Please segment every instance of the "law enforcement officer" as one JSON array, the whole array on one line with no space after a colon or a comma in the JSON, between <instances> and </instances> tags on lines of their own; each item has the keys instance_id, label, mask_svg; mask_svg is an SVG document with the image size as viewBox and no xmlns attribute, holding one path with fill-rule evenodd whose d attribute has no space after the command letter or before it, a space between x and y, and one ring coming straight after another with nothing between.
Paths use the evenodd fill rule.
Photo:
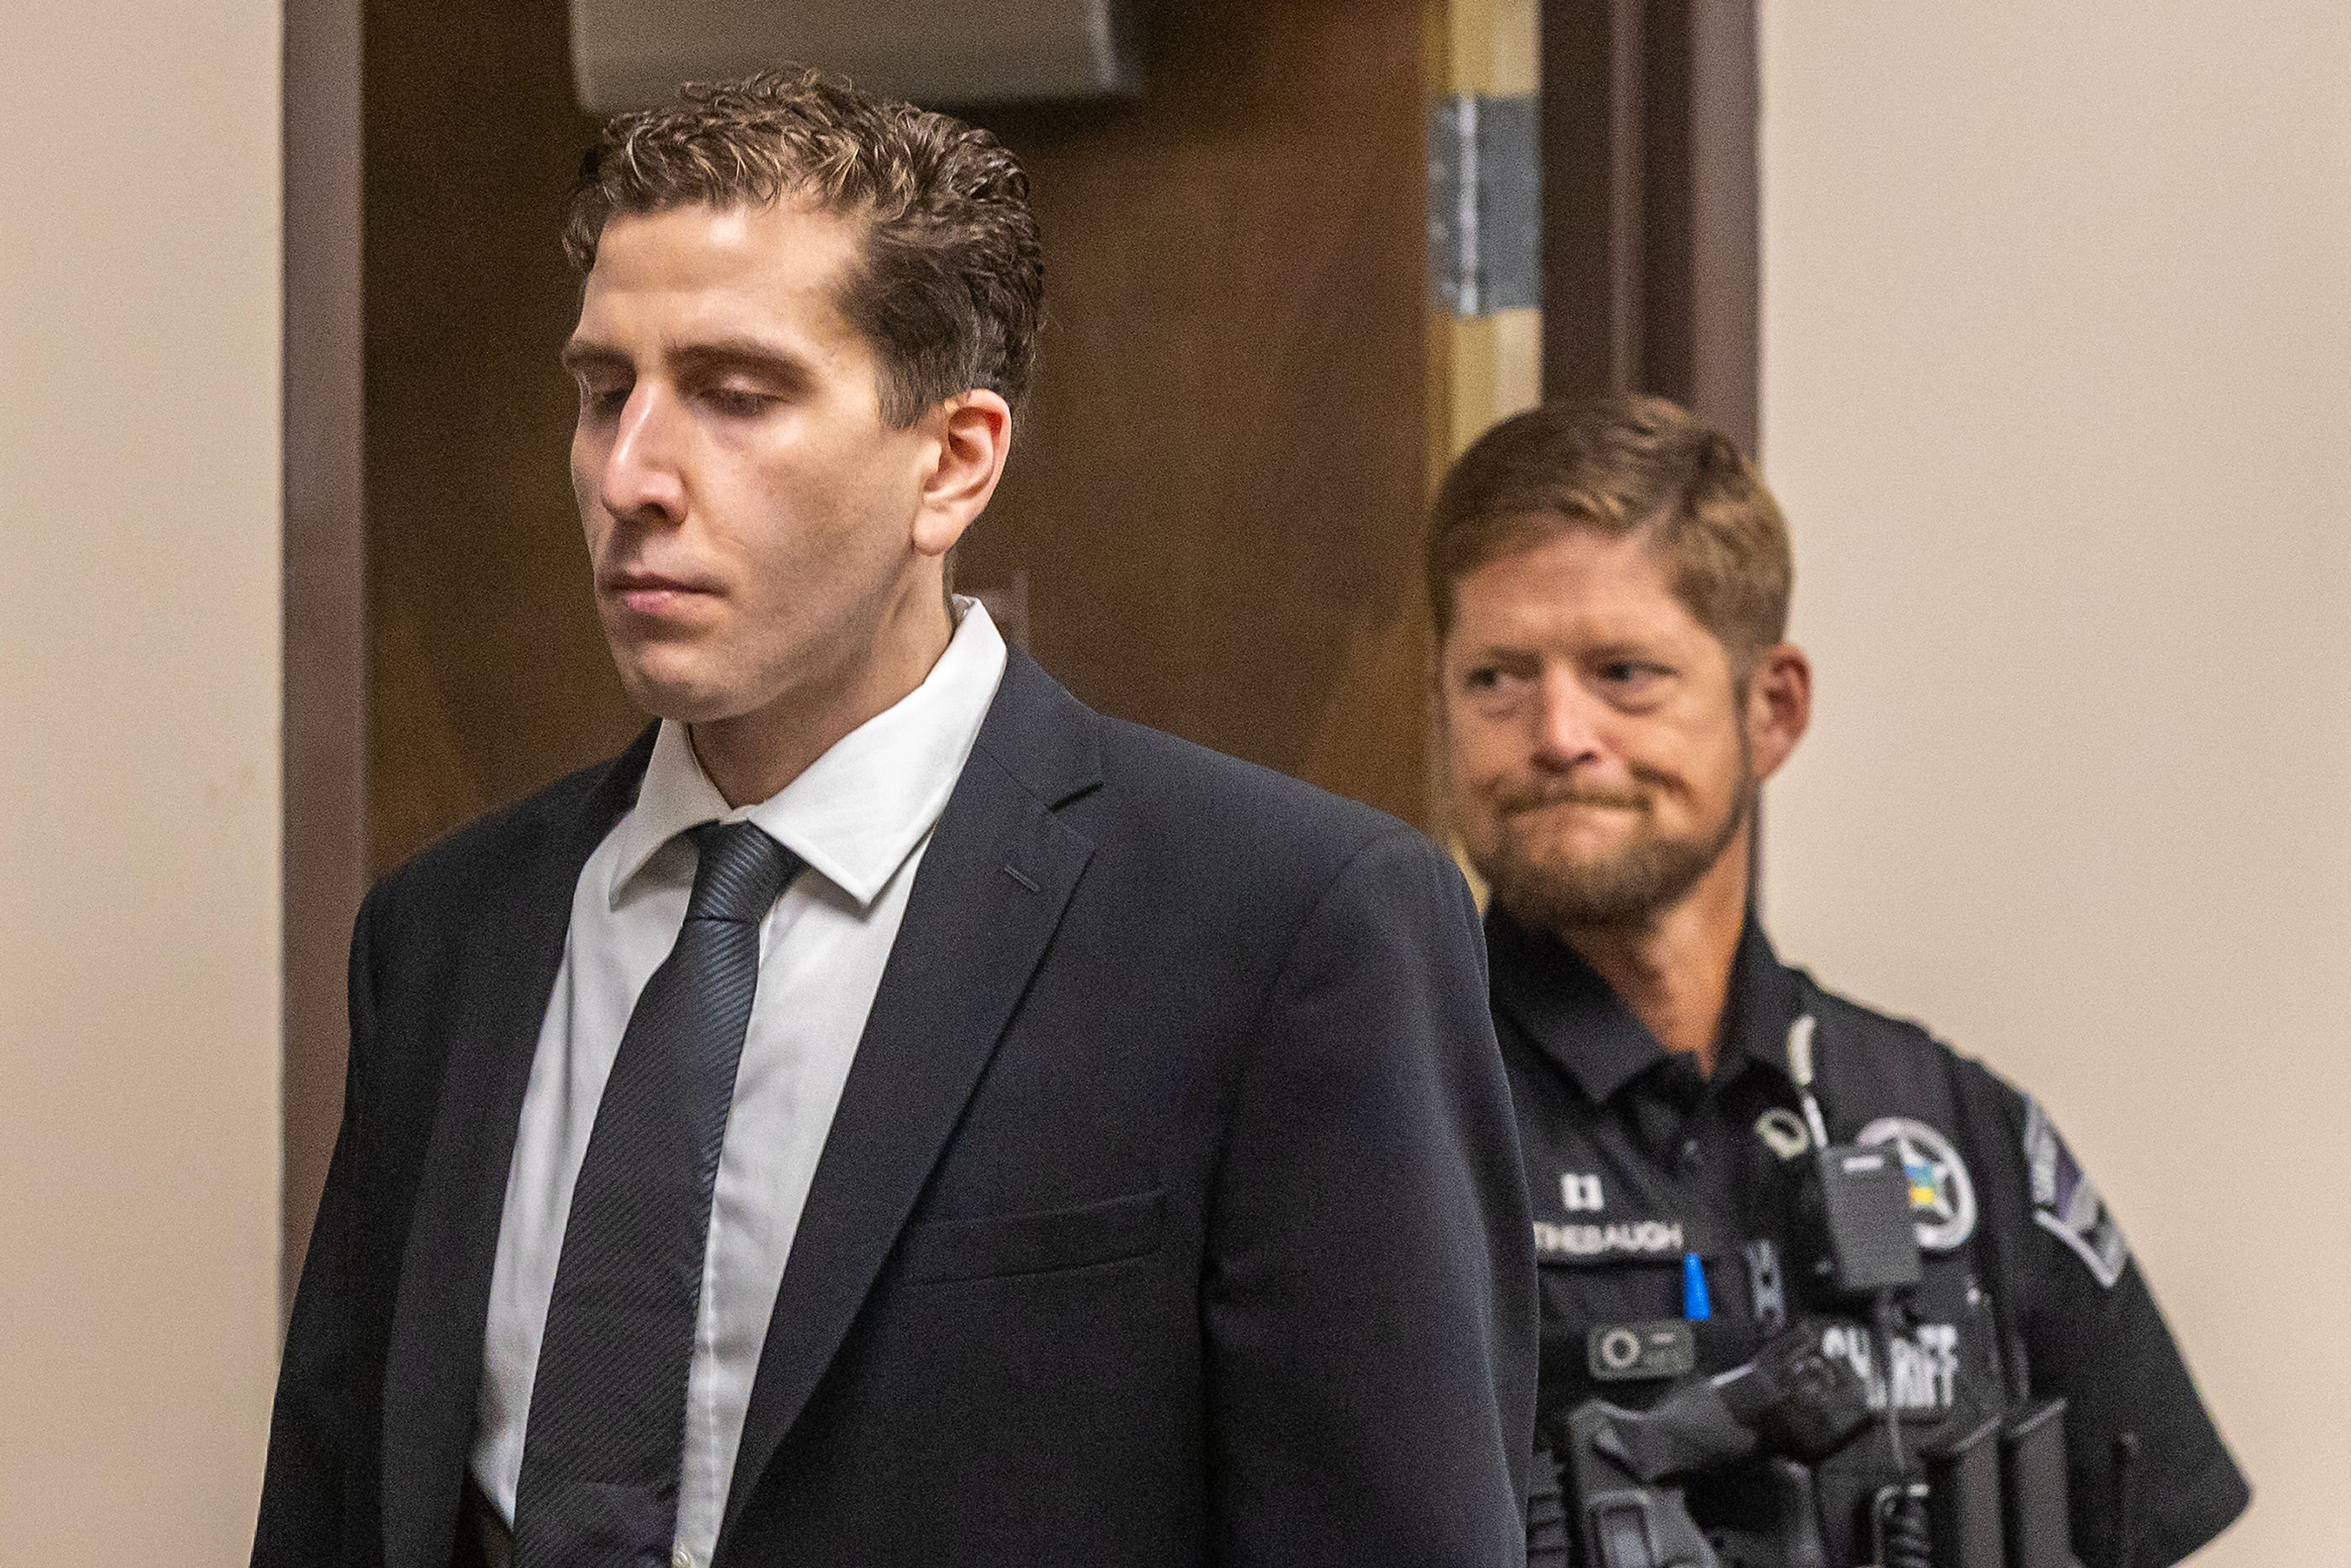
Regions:
<instances>
[{"instance_id":1,"label":"law enforcement officer","mask_svg":"<svg viewBox=\"0 0 2351 1568\"><path fill-rule=\"evenodd\" d=\"M1437 678L1460 840L1493 892L1489 921L1494 1014L1515 1091L1542 1279L1539 1445L1559 1448L1567 1413L1594 1396L1637 1410L1689 1374L1732 1369L1807 1310L1802 1245L1790 1233L1788 1192L1821 1139L1886 1149L1905 1168L1924 1271L1890 1347L1865 1313L1822 1338L1918 1447L2031 1397L2063 1396L2073 1550L2089 1568L2158 1568L2183 1558L2226 1527L2250 1500L2111 1213L2038 1103L1908 1024L1840 998L1778 959L1750 904L1756 795L1804 733L1812 692L1806 655L1783 639L1792 573L1787 530L1775 503L1734 444L1662 399L1628 398L1539 407L1500 424L1463 455L1437 500L1426 562L1440 645ZM1866 1501L1889 1461L1886 1444L1858 1440L1816 1468L1829 1563L1867 1561ZM1721 1542L1758 1518L1757 1475L1733 1468L1689 1486L1688 1511Z\"/></svg>"}]
</instances>

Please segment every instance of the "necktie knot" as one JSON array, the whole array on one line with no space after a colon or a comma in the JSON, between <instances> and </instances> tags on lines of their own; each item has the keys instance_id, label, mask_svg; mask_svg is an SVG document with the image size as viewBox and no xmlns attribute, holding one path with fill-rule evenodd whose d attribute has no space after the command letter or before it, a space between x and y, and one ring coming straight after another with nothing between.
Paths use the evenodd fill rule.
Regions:
<instances>
[{"instance_id":1,"label":"necktie knot","mask_svg":"<svg viewBox=\"0 0 2351 1568\"><path fill-rule=\"evenodd\" d=\"M687 831L699 856L686 918L758 924L805 862L750 821L730 823L708 822Z\"/></svg>"}]
</instances>

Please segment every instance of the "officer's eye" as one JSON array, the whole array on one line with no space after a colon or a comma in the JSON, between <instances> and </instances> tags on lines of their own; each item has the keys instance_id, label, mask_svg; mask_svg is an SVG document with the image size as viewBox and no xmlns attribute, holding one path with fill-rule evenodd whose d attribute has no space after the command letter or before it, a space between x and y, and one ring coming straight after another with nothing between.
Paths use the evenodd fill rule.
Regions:
<instances>
[{"instance_id":1,"label":"officer's eye","mask_svg":"<svg viewBox=\"0 0 2351 1568\"><path fill-rule=\"evenodd\" d=\"M1462 683L1465 695L1488 708L1515 704L1528 688L1532 674L1501 663L1475 665L1464 673Z\"/></svg>"},{"instance_id":2,"label":"officer's eye","mask_svg":"<svg viewBox=\"0 0 2351 1568\"><path fill-rule=\"evenodd\" d=\"M1593 668L1596 680L1616 701L1637 701L1656 695L1672 673L1667 667L1649 661L1626 658L1604 661Z\"/></svg>"}]
</instances>

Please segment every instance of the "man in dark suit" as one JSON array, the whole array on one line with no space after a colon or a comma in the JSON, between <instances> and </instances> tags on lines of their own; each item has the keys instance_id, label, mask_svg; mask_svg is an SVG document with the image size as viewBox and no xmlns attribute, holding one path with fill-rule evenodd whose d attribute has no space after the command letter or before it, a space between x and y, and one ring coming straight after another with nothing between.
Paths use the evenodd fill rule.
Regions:
<instances>
[{"instance_id":1,"label":"man in dark suit","mask_svg":"<svg viewBox=\"0 0 2351 1568\"><path fill-rule=\"evenodd\" d=\"M581 392L571 464L602 617L623 682L663 721L628 751L425 852L371 892L354 933L348 1106L288 1334L254 1561L261 1565L1020 1563L1508 1564L1520 1557L1534 1354L1530 1224L1469 895L1430 844L1384 816L1083 708L947 590L946 558L994 491L1030 364L1042 273L1021 171L987 134L804 74L771 73L613 122L576 196L569 244L586 277L568 361Z\"/></svg>"}]
</instances>

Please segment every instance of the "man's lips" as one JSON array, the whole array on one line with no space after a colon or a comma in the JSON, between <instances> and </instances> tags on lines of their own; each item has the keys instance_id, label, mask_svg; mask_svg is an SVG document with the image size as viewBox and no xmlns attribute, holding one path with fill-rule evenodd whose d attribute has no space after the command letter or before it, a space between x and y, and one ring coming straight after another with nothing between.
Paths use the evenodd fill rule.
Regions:
<instances>
[{"instance_id":1,"label":"man's lips","mask_svg":"<svg viewBox=\"0 0 2351 1568\"><path fill-rule=\"evenodd\" d=\"M1647 804L1646 797L1636 792L1602 789L1582 789L1571 791L1531 791L1504 795L1496 803L1503 814L1517 815L1561 807L1625 810L1644 810Z\"/></svg>"},{"instance_id":2,"label":"man's lips","mask_svg":"<svg viewBox=\"0 0 2351 1568\"><path fill-rule=\"evenodd\" d=\"M604 591L632 613L656 617L677 612L712 595L716 591L707 584L651 573L632 572L611 575L601 583Z\"/></svg>"}]
</instances>

